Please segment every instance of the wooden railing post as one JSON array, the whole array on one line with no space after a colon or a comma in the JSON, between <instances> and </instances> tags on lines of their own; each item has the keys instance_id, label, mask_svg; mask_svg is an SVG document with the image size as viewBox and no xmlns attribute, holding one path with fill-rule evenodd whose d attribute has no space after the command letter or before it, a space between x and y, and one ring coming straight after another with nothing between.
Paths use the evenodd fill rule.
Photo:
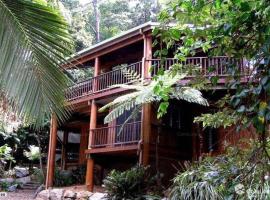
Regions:
<instances>
[{"instance_id":1,"label":"wooden railing post","mask_svg":"<svg viewBox=\"0 0 270 200\"><path fill-rule=\"evenodd\" d=\"M99 82L98 78L97 78L100 73L100 61L99 57L97 57L95 58L94 71L93 85L93 89L92 87L93 92L94 92L98 91L99 87L97 86L99 86Z\"/></svg>"}]
</instances>

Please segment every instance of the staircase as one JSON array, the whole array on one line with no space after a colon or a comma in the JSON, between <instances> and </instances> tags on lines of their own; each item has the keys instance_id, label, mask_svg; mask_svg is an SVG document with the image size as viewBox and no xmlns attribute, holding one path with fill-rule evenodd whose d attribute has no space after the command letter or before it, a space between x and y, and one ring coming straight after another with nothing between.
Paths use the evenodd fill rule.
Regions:
<instances>
[{"instance_id":1,"label":"staircase","mask_svg":"<svg viewBox=\"0 0 270 200\"><path fill-rule=\"evenodd\" d=\"M30 190L34 191L38 189L37 188L41 185L39 182L33 181L31 181L27 183L22 186L22 190Z\"/></svg>"}]
</instances>

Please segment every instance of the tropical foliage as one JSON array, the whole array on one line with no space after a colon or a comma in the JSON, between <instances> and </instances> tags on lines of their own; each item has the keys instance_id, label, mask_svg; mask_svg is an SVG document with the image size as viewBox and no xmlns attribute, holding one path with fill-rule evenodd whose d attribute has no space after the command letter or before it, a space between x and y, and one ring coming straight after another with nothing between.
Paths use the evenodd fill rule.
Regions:
<instances>
[{"instance_id":1,"label":"tropical foliage","mask_svg":"<svg viewBox=\"0 0 270 200\"><path fill-rule=\"evenodd\" d=\"M71 170L64 170L56 169L55 172L54 184L59 187L68 186L78 184L84 184L85 182L86 171L86 167L85 165L81 165L75 168L70 171Z\"/></svg>"},{"instance_id":2,"label":"tropical foliage","mask_svg":"<svg viewBox=\"0 0 270 200\"><path fill-rule=\"evenodd\" d=\"M174 0L170 4L169 8L160 14L160 20L164 23L162 31L156 31L166 42L167 47L171 47L180 39L183 41L181 47L177 48L175 57L181 60L185 60L185 56L194 55L196 49L201 49L206 53L210 55L227 55L239 59L246 58L246 63L251 67L244 70L250 74L247 84L241 84L242 79L239 66L233 64L226 66L232 75L228 81L228 87L236 91L236 94L231 95L230 102L231 111L235 110L239 120L242 120L242 116L248 116L246 126L252 125L255 126L258 132L264 133L266 129L269 119L269 107L267 101L269 93L269 37L269 8L268 1L262 0L249 1L247 0L222 0L209 2L205 0L193 1ZM176 26L172 28L165 25L172 21L176 21ZM166 51L160 51L160 56L165 56ZM215 77L216 83L220 77ZM193 24L191 26L186 24Z\"/></svg>"},{"instance_id":3,"label":"tropical foliage","mask_svg":"<svg viewBox=\"0 0 270 200\"><path fill-rule=\"evenodd\" d=\"M226 199L237 199L241 200L252 199L269 199L269 175L265 173L265 176L261 177L262 171L264 171L265 165L261 164L261 161L266 159L263 153L263 148L256 148L256 141L242 140L241 145L227 148L227 153L216 157L207 157L196 163L190 164L186 163L184 167L185 172L180 172L174 179L173 185L170 194L170 199L174 200L179 199L189 200ZM256 154L256 158L254 158L253 154ZM248 161L253 160L253 163ZM269 170L269 165L266 169ZM244 145L247 148L243 148Z\"/></svg>"},{"instance_id":4,"label":"tropical foliage","mask_svg":"<svg viewBox=\"0 0 270 200\"><path fill-rule=\"evenodd\" d=\"M90 1L84 5L80 4L80 0L60 0L66 8L66 15L69 20L70 18L71 32L72 36L75 41L77 51L81 50L90 46L93 44L97 43L96 35L98 31L99 33L100 41L104 40L116 35L123 31L125 31L149 21L157 21L157 15L161 8L165 7L167 0L98 0L96 5L93 4L94 1ZM96 17L95 12L95 7L97 7L98 14L98 18ZM97 24L100 24L98 29Z\"/></svg>"},{"instance_id":5,"label":"tropical foliage","mask_svg":"<svg viewBox=\"0 0 270 200\"><path fill-rule=\"evenodd\" d=\"M150 81L142 82L139 78L136 73L127 71L123 71L124 75L129 79L133 81L133 84L129 85L122 84L118 85L114 85L113 87L121 87L127 89L134 90L136 91L118 97L111 102L99 109L100 112L104 111L109 108L111 109L110 113L105 117L104 122L108 123L115 119L121 115L126 111L133 110L133 112L127 120L135 116L141 109L141 105L154 102L160 103L159 109L159 113L162 113L158 117L162 115L166 110L168 105L168 100L171 99L183 100L192 103L196 103L204 106L208 106L207 100L202 97L202 93L199 91L190 87L183 86L180 84L178 84L179 81L185 78L186 74L177 74L173 76L170 71L165 71L162 76L158 76L154 79ZM163 84L162 91L159 85L161 81ZM161 101L165 99L167 100L165 102Z\"/></svg>"},{"instance_id":6,"label":"tropical foliage","mask_svg":"<svg viewBox=\"0 0 270 200\"><path fill-rule=\"evenodd\" d=\"M211 56L225 55L239 60L244 59L245 68L241 68L237 63L225 63L229 76L226 81L226 85L229 90L227 98L221 106L216 105L216 110L212 113L204 114L196 119L197 122L203 122L203 126L220 127L226 127L234 124L238 130L252 127L253 126L258 134L257 137L256 145L250 147L252 152L248 157L241 157L242 164L238 166L241 168L241 174L237 173L235 177L231 176L226 178L220 185L225 188L222 192L219 187L214 193L220 195L225 198L227 196L223 192L229 192L231 196L229 199L263 199L270 198L263 195L267 195L268 183L264 178L268 177L269 169L268 130L270 119L269 93L270 85L270 53L270 33L269 35L270 25L269 2L266 0L219 0L215 1L201 0L197 1L187 0L172 0L167 9L162 11L159 18L162 23L161 27L153 32L164 41L165 45L156 54L162 58L166 57L168 48L176 47L175 57L181 61L185 61L186 57L194 55L199 51ZM183 188L190 192L192 188L187 186L189 183L198 189L208 189L208 193L212 189L216 187L213 182L205 188L202 184L207 180L196 171L187 171L186 174L187 179L180 175L180 179L186 187L182 187L178 185L180 191L177 195L186 194ZM238 194L230 193L231 185L235 186L235 183L243 184L245 189L250 188L255 191L255 195L262 195L261 197L256 196L253 198L247 197L247 191L243 192L246 196L238 198ZM217 84L219 80L218 76L209 78L213 84ZM168 26L169 22L174 22L175 26ZM178 71L178 67L174 66L172 70ZM217 164L211 162L209 167ZM180 40L182 46L177 46ZM232 163L237 163L237 160L232 160ZM189 172L195 177L189 177ZM203 194L198 190L196 194ZM160 86L164 84L161 81ZM227 162L226 165L231 166ZM212 179L216 181L220 179ZM233 181L231 184L229 180Z\"/></svg>"},{"instance_id":7,"label":"tropical foliage","mask_svg":"<svg viewBox=\"0 0 270 200\"><path fill-rule=\"evenodd\" d=\"M41 156L41 153L39 147L32 145L29 146L29 151L25 150L24 151L24 156L28 158L28 159L32 161L37 160L39 160Z\"/></svg>"},{"instance_id":8,"label":"tropical foliage","mask_svg":"<svg viewBox=\"0 0 270 200\"><path fill-rule=\"evenodd\" d=\"M0 84L1 98L7 102L11 110L24 121L36 121L35 125L39 126L52 111L56 113L60 121L67 117L67 112L63 109L64 101L64 93L68 80L61 69L60 64L65 61L65 57L71 53L68 49L72 49L72 41L68 31L68 26L64 19L56 9L47 5L45 1L38 1L18 0L14 1L2 0L0 2L0 59Z\"/></svg>"},{"instance_id":9,"label":"tropical foliage","mask_svg":"<svg viewBox=\"0 0 270 200\"><path fill-rule=\"evenodd\" d=\"M109 174L104 180L104 185L107 195L105 198L109 200L115 200L130 199L143 200L147 199L149 192L151 192L151 188L155 183L155 178L150 176L149 170L146 168L140 166L136 166L128 170L121 172L114 170L112 170ZM157 199L159 198L153 196L150 198L149 196L149 199Z\"/></svg>"},{"instance_id":10,"label":"tropical foliage","mask_svg":"<svg viewBox=\"0 0 270 200\"><path fill-rule=\"evenodd\" d=\"M13 162L14 160L14 159L11 153L12 149L6 144L2 146L0 146L0 170L1 178L4 175L5 171L5 167L8 162Z\"/></svg>"}]
</instances>

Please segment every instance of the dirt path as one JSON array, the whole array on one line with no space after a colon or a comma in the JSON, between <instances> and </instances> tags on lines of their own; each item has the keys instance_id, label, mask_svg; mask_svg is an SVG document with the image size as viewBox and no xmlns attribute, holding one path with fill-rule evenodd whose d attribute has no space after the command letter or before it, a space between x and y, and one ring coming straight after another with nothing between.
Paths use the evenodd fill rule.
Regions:
<instances>
[{"instance_id":1,"label":"dirt path","mask_svg":"<svg viewBox=\"0 0 270 200\"><path fill-rule=\"evenodd\" d=\"M32 200L34 196L35 191L27 190L28 191L23 190L19 190L16 192L9 192L7 193L7 197L0 197L0 200L3 200L1 199L6 200Z\"/></svg>"}]
</instances>

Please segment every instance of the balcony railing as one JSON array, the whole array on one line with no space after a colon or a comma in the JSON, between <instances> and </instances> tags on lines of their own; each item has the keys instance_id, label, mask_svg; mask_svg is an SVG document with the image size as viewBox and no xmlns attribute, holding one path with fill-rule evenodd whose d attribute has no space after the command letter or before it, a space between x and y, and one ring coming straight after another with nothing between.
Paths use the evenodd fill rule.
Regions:
<instances>
[{"instance_id":1,"label":"balcony railing","mask_svg":"<svg viewBox=\"0 0 270 200\"><path fill-rule=\"evenodd\" d=\"M92 137L90 147L93 148L100 148L122 146L127 145L138 144L139 140L140 140L141 128L141 122L139 121L140 122L125 123L127 124L106 127L94 129L90 130L92 134Z\"/></svg>"},{"instance_id":2,"label":"balcony railing","mask_svg":"<svg viewBox=\"0 0 270 200\"><path fill-rule=\"evenodd\" d=\"M232 64L236 64L239 68L241 76L245 76L249 74L249 64L242 59L237 59L231 58L224 56L219 56L217 57L189 57L183 62L173 58L166 58L162 64L161 59L151 59L145 61L150 62L152 67L151 74L152 76L157 74L158 70L162 67L167 70L173 65L180 64L186 68L190 66L197 68L200 73L205 77L218 76L222 77L228 75L228 71L227 69L228 63ZM66 98L70 101L92 94L109 89L112 86L116 84L127 84L132 83L132 79L125 76L124 72L128 71L136 72L141 79L142 75L143 68L142 62L138 62L125 67L119 69L104 73L95 77L79 83L69 88L66 94ZM189 79L195 76L191 74L187 78Z\"/></svg>"},{"instance_id":3,"label":"balcony railing","mask_svg":"<svg viewBox=\"0 0 270 200\"><path fill-rule=\"evenodd\" d=\"M135 71L139 78L140 76L141 78L142 70L142 62L140 61L141 62L134 63L125 67L124 67L108 72L102 74L84 81L77 83L73 86L68 89L66 93L66 98L70 101L79 98L83 97L92 93L103 91L108 89L112 86L118 84L128 84L133 82L133 80L125 75L125 72L131 72L135 73Z\"/></svg>"},{"instance_id":4,"label":"balcony railing","mask_svg":"<svg viewBox=\"0 0 270 200\"><path fill-rule=\"evenodd\" d=\"M163 61L159 59L153 59L147 60L152 63L151 64L152 68L151 73L152 75L156 75L158 71L162 68L166 70L170 69L171 66L176 65L180 65L184 68L188 69L189 65L193 70L195 75L195 71L199 71L201 75L206 76L204 77L218 76L220 77L229 75L227 66L231 64L238 66L238 67L240 71L240 75L247 75L248 73L249 67L247 62L245 63L243 59L239 59L231 58L224 56L218 56L216 57L189 57L184 61L180 61L177 59L172 58L168 58ZM192 72L189 72L188 78L189 78L193 77Z\"/></svg>"}]
</instances>

